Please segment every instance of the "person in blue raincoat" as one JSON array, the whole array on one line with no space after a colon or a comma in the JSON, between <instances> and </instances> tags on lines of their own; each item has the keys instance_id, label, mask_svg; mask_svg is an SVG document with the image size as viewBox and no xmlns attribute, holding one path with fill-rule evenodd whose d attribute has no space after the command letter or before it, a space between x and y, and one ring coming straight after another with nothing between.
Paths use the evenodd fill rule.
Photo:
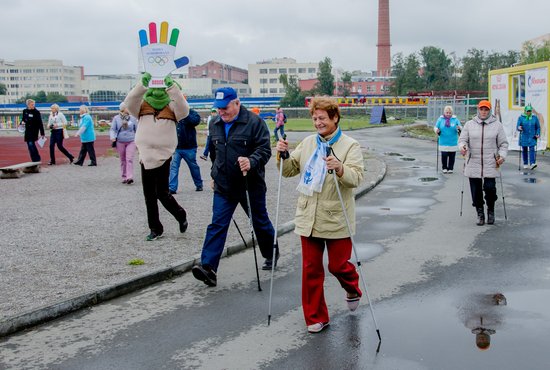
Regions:
<instances>
[{"instance_id":1,"label":"person in blue raincoat","mask_svg":"<svg viewBox=\"0 0 550 370\"><path fill-rule=\"evenodd\" d=\"M524 112L518 119L516 128L520 133L518 145L521 146L523 163L524 170L528 168L533 169L537 168L536 159L536 149L537 141L540 136L540 123L538 117L532 114L533 108L529 103L524 109Z\"/></svg>"},{"instance_id":2,"label":"person in blue raincoat","mask_svg":"<svg viewBox=\"0 0 550 370\"><path fill-rule=\"evenodd\" d=\"M434 132L438 135L439 145L439 149L441 153L442 173L453 173L454 164L455 162L456 152L458 149L458 136L462 127L460 122L457 117L453 113L453 108L450 106L445 106L443 113L437 121L434 127Z\"/></svg>"}]
</instances>

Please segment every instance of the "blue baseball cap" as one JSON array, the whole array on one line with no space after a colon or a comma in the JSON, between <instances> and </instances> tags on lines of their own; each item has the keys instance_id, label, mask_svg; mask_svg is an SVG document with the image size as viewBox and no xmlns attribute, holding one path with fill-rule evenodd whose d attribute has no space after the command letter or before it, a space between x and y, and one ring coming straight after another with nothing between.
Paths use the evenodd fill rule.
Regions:
<instances>
[{"instance_id":1,"label":"blue baseball cap","mask_svg":"<svg viewBox=\"0 0 550 370\"><path fill-rule=\"evenodd\" d=\"M227 106L232 100L237 99L237 93L233 88L229 87L224 87L217 89L215 93L213 106L216 108L226 108Z\"/></svg>"}]
</instances>

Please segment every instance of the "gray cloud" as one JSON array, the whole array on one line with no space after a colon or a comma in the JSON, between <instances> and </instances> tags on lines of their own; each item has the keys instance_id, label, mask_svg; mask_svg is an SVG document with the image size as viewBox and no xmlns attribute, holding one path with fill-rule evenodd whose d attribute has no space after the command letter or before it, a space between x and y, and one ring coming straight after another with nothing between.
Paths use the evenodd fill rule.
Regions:
<instances>
[{"instance_id":1,"label":"gray cloud","mask_svg":"<svg viewBox=\"0 0 550 370\"><path fill-rule=\"evenodd\" d=\"M147 27L149 21L168 21L170 26L180 28L180 36L175 56L188 55L194 64L201 64L212 59L247 69L247 64L275 57L292 57L301 62L316 62L329 55L334 66L349 70L370 70L376 68L377 16L377 0L301 0L267 0L263 1L243 0L198 2L169 0L150 1L138 0L102 0L86 1L56 0L12 1L2 4L3 19L0 23L0 58L10 61L17 59L61 59L66 65L83 65L87 74L135 73L138 69L138 29ZM449 53L454 51L461 57L471 48L497 51L518 50L522 42L549 32L547 16L550 12L550 3L546 0L466 0L460 1L440 0L390 0L392 53L402 52L407 55L427 45L440 47Z\"/></svg>"}]
</instances>

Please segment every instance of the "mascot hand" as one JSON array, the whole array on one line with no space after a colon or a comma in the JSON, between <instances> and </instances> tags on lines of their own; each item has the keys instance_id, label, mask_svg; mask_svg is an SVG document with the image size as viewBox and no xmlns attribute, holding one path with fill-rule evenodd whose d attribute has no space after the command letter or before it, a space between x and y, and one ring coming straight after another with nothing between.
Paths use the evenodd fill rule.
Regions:
<instances>
[{"instance_id":1,"label":"mascot hand","mask_svg":"<svg viewBox=\"0 0 550 370\"><path fill-rule=\"evenodd\" d=\"M164 78L164 82L166 86L166 87L170 87L174 85L174 81L171 76L167 76Z\"/></svg>"},{"instance_id":2,"label":"mascot hand","mask_svg":"<svg viewBox=\"0 0 550 370\"><path fill-rule=\"evenodd\" d=\"M151 79L151 74L147 72L145 72L142 76L141 82L144 87L148 87L149 83Z\"/></svg>"},{"instance_id":3,"label":"mascot hand","mask_svg":"<svg viewBox=\"0 0 550 370\"><path fill-rule=\"evenodd\" d=\"M145 71L150 73L152 77L149 87L165 87L164 82L164 77L169 75L173 71L188 64L189 60L186 56L174 60L174 55L179 35L179 29L173 28L168 41L168 22L162 22L160 26L160 34L157 38L157 24L153 22L149 24L149 38L145 29L139 30L139 36Z\"/></svg>"}]
</instances>

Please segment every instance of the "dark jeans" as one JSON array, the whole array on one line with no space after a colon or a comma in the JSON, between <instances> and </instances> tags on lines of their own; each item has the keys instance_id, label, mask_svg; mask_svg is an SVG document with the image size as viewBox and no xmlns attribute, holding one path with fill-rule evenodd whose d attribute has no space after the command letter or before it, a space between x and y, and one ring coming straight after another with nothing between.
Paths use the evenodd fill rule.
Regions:
<instances>
[{"instance_id":1,"label":"dark jeans","mask_svg":"<svg viewBox=\"0 0 550 370\"><path fill-rule=\"evenodd\" d=\"M31 159L32 162L39 162L41 161L41 157L36 146L36 143L33 141L28 141L27 144L29 152Z\"/></svg>"},{"instance_id":2,"label":"dark jeans","mask_svg":"<svg viewBox=\"0 0 550 370\"><path fill-rule=\"evenodd\" d=\"M469 178L472 200L472 205L477 208L482 208L484 204L483 197L483 193L485 193L485 201L489 210L494 210L494 206L495 202L498 198L496 188L496 178Z\"/></svg>"},{"instance_id":3,"label":"dark jeans","mask_svg":"<svg viewBox=\"0 0 550 370\"><path fill-rule=\"evenodd\" d=\"M164 207L164 208L174 216L178 221L186 219L186 212L169 192L168 182L170 170L170 158L162 166L152 169L147 169L141 164L141 171L143 191L144 195L147 212L148 225L151 231L157 234L162 234L164 230L159 218L158 200Z\"/></svg>"},{"instance_id":4,"label":"dark jeans","mask_svg":"<svg viewBox=\"0 0 550 370\"><path fill-rule=\"evenodd\" d=\"M204 158L205 157L208 157L209 153L210 141L210 136L208 135L206 139L205 146L203 153Z\"/></svg>"},{"instance_id":5,"label":"dark jeans","mask_svg":"<svg viewBox=\"0 0 550 370\"><path fill-rule=\"evenodd\" d=\"M201 256L201 264L210 266L215 271L217 271L221 255L223 251L228 231L234 211L239 203L248 216L248 207L245 195L240 199L231 199L225 196L215 192L214 194L212 210L212 223L208 225ZM265 193L257 194L250 193L250 197L253 225L258 245L261 253L264 258L272 259L273 245L275 231L267 213Z\"/></svg>"},{"instance_id":6,"label":"dark jeans","mask_svg":"<svg viewBox=\"0 0 550 370\"><path fill-rule=\"evenodd\" d=\"M284 131L284 125L279 126L274 129L274 134L275 138L277 141L284 136L285 132ZM280 133L280 136L278 136L277 131L281 132Z\"/></svg>"},{"instance_id":7,"label":"dark jeans","mask_svg":"<svg viewBox=\"0 0 550 370\"><path fill-rule=\"evenodd\" d=\"M451 151L452 152L443 151L441 152L442 168L444 170L453 170L455 161L456 153L457 152Z\"/></svg>"},{"instance_id":8,"label":"dark jeans","mask_svg":"<svg viewBox=\"0 0 550 370\"><path fill-rule=\"evenodd\" d=\"M176 192L178 188L178 179L180 164L182 159L186 162L189 168L194 184L196 188L203 188L203 181L200 173L200 169L196 161L197 147L192 149L176 149L173 155L170 169L169 180L169 190Z\"/></svg>"},{"instance_id":9,"label":"dark jeans","mask_svg":"<svg viewBox=\"0 0 550 370\"><path fill-rule=\"evenodd\" d=\"M56 129L51 131L50 142L50 147L49 145L50 153L50 162L55 164L55 145L57 145L58 149L68 158L71 160L74 158L64 147L63 144L64 137L63 136L63 129Z\"/></svg>"},{"instance_id":10,"label":"dark jeans","mask_svg":"<svg viewBox=\"0 0 550 370\"><path fill-rule=\"evenodd\" d=\"M95 151L94 146L94 142L85 142L87 143L82 143L80 152L77 160L75 164L81 165L83 164L87 154L89 154L90 160L92 165L97 165Z\"/></svg>"},{"instance_id":11,"label":"dark jeans","mask_svg":"<svg viewBox=\"0 0 550 370\"><path fill-rule=\"evenodd\" d=\"M525 165L527 165L529 159L529 164L535 164L536 162L536 155L535 146L531 146L527 147L528 146L523 146L521 147L522 153L522 157L524 166Z\"/></svg>"}]
</instances>

